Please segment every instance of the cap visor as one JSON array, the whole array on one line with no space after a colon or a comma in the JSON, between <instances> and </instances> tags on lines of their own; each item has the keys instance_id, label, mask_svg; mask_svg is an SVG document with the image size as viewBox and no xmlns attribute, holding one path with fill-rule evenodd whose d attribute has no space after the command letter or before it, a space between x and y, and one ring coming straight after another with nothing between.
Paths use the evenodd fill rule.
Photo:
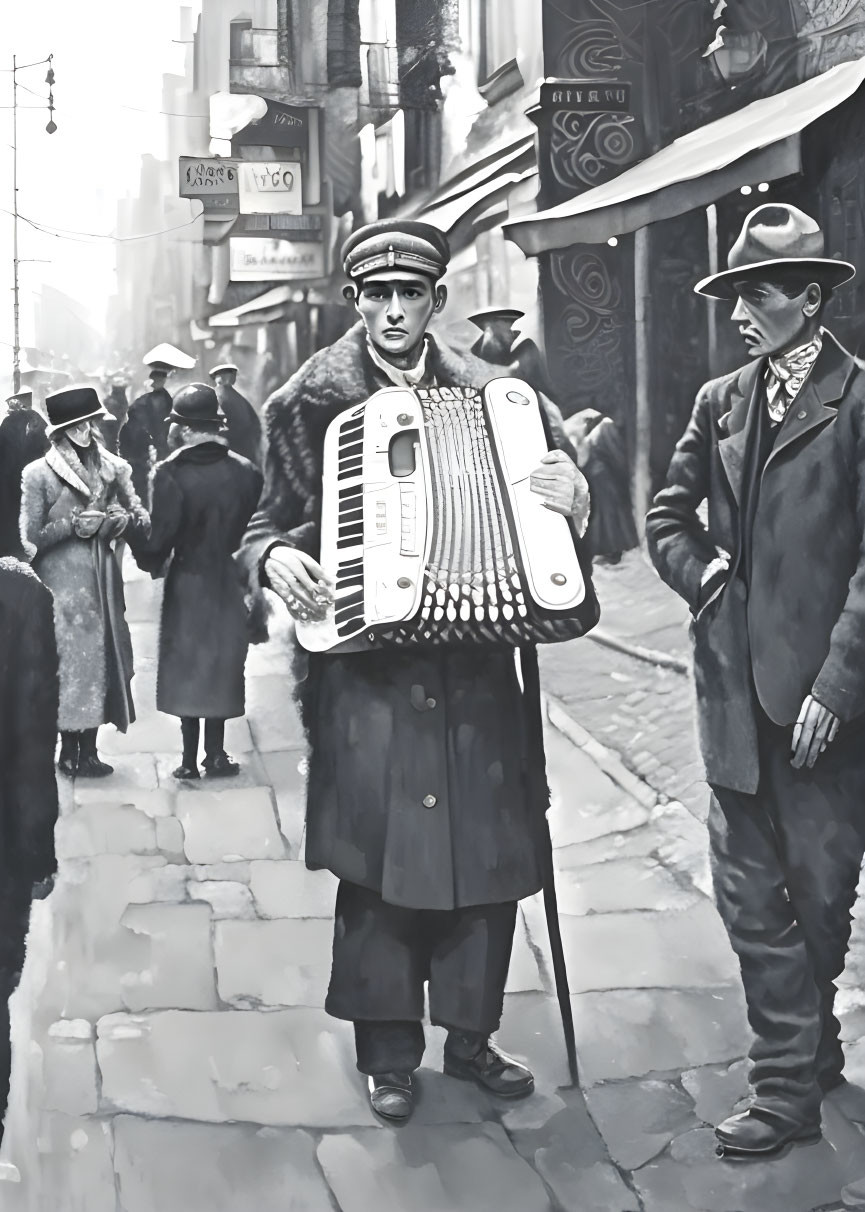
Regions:
<instances>
[{"instance_id":1,"label":"cap visor","mask_svg":"<svg viewBox=\"0 0 865 1212\"><path fill-rule=\"evenodd\" d=\"M694 292L710 298L731 299L736 294L734 285L736 281L756 276L765 276L767 272L779 267L792 268L813 273L816 281L830 281L834 288L854 278L856 268L849 262L831 258L776 258L724 271L704 278L694 286Z\"/></svg>"}]
</instances>

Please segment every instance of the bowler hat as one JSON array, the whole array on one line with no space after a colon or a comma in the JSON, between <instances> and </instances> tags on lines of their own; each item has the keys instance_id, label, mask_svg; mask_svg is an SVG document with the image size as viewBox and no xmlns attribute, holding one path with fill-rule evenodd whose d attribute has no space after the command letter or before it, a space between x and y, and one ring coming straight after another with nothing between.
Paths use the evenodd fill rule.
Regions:
<instances>
[{"instance_id":1,"label":"bowler hat","mask_svg":"<svg viewBox=\"0 0 865 1212\"><path fill-rule=\"evenodd\" d=\"M826 257L823 231L815 220L792 205L771 203L756 208L746 217L740 234L728 255L728 269L702 279L694 288L696 292L712 298L730 299L735 293L734 283L744 277L760 276L771 279L773 268L794 267L833 288L851 279L857 271L850 262Z\"/></svg>"},{"instance_id":2,"label":"bowler hat","mask_svg":"<svg viewBox=\"0 0 865 1212\"><path fill-rule=\"evenodd\" d=\"M172 410L167 419L172 422L197 428L216 429L222 428L223 420L218 399L213 388L202 383L192 383L182 388L174 397Z\"/></svg>"},{"instance_id":3,"label":"bowler hat","mask_svg":"<svg viewBox=\"0 0 865 1212\"><path fill-rule=\"evenodd\" d=\"M341 254L346 275L353 280L361 279L369 273L392 269L415 272L437 279L443 275L450 258L450 248L446 235L433 225L413 220L384 220L361 227L345 241Z\"/></svg>"},{"instance_id":4,"label":"bowler hat","mask_svg":"<svg viewBox=\"0 0 865 1212\"><path fill-rule=\"evenodd\" d=\"M31 389L23 388L5 399L8 406L18 402L25 403L32 402L33 393Z\"/></svg>"},{"instance_id":5,"label":"bowler hat","mask_svg":"<svg viewBox=\"0 0 865 1212\"><path fill-rule=\"evenodd\" d=\"M214 367L208 372L210 378L214 378L217 374L233 372L234 374L238 373L238 367L233 364L221 364Z\"/></svg>"},{"instance_id":6,"label":"bowler hat","mask_svg":"<svg viewBox=\"0 0 865 1212\"><path fill-rule=\"evenodd\" d=\"M48 423L47 432L49 436L56 432L94 418L107 415L100 403L96 390L89 386L71 386L46 396L45 401Z\"/></svg>"}]
</instances>

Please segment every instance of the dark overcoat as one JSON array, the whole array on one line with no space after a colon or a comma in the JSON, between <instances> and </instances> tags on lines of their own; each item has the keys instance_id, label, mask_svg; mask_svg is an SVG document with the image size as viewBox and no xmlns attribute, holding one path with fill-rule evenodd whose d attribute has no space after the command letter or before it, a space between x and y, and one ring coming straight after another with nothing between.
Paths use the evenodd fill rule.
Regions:
<instances>
[{"instance_id":1,"label":"dark overcoat","mask_svg":"<svg viewBox=\"0 0 865 1212\"><path fill-rule=\"evenodd\" d=\"M261 423L257 414L251 403L238 391L232 386L220 386L215 389L227 426L227 437L230 449L258 466L262 464L262 434Z\"/></svg>"},{"instance_id":2,"label":"dark overcoat","mask_svg":"<svg viewBox=\"0 0 865 1212\"><path fill-rule=\"evenodd\" d=\"M168 455L168 418L172 408L172 397L166 388L157 388L143 394L130 405L128 415L118 435L118 453L131 465L135 490L144 504L148 505L148 484L152 465Z\"/></svg>"},{"instance_id":3,"label":"dark overcoat","mask_svg":"<svg viewBox=\"0 0 865 1212\"><path fill-rule=\"evenodd\" d=\"M437 910L520 899L539 890L543 877L537 827L544 810L536 791L543 784L543 751L539 744L539 698L521 695L514 649L440 645L426 650L304 654L299 674L302 707L310 745L306 848L306 863L378 892L393 905ZM243 556L251 568L259 567L274 542L283 541L314 556L319 555L323 443L327 426L336 416L388 384L370 358L361 324L315 356L266 404L266 473L264 497L247 535ZM441 386L482 386L501 372L471 356L460 356L431 339L427 368ZM550 409L550 427L571 453L556 410ZM533 650L521 655L531 663Z\"/></svg>"},{"instance_id":4,"label":"dark overcoat","mask_svg":"<svg viewBox=\"0 0 865 1212\"><path fill-rule=\"evenodd\" d=\"M0 556L22 557L24 552L19 527L23 469L44 455L49 445L44 418L31 409L23 409L9 413L0 425Z\"/></svg>"},{"instance_id":5,"label":"dark overcoat","mask_svg":"<svg viewBox=\"0 0 865 1212\"><path fill-rule=\"evenodd\" d=\"M29 895L30 885L46 878L56 871L54 833L58 804L54 767L59 691L57 650L55 642L52 595L27 565L10 558L0 560L0 757L0 886L17 880ZM0 955L6 955L5 939L0 945ZM0 905L7 899L0 894Z\"/></svg>"},{"instance_id":6,"label":"dark overcoat","mask_svg":"<svg viewBox=\"0 0 865 1212\"><path fill-rule=\"evenodd\" d=\"M753 794L759 782L756 702L777 725L793 725L806 696L811 693L846 723L865 713L865 368L825 332L822 350L781 426L763 472L753 524L749 589L739 572L742 555L740 514L749 438L759 408L765 407L765 358L708 385L699 394L688 428L677 446L666 481L646 519L649 551L661 577L688 602L695 617L692 627L700 735L708 782ZM705 569L720 551L730 556L730 574L722 591L699 610L700 585ZM702 502L709 503L706 524L697 514Z\"/></svg>"},{"instance_id":7,"label":"dark overcoat","mask_svg":"<svg viewBox=\"0 0 865 1212\"><path fill-rule=\"evenodd\" d=\"M247 652L246 607L242 571L233 558L261 493L262 475L249 461L229 451L223 440L180 448L157 466L153 478L150 540L132 551L141 567L158 577L167 563L161 621L156 705L161 712L181 717L228 719L244 715L244 669Z\"/></svg>"}]
</instances>

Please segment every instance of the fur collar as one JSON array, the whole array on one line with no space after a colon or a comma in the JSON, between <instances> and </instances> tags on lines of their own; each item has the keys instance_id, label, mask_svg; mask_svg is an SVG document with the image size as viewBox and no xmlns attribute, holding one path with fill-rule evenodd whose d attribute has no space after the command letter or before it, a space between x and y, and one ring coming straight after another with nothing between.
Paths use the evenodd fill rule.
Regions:
<instances>
[{"instance_id":1,"label":"fur collar","mask_svg":"<svg viewBox=\"0 0 865 1212\"><path fill-rule=\"evenodd\" d=\"M66 440L56 443L52 443L45 455L45 463L62 481L77 492L85 496L88 500L98 495L100 486L90 485L87 471L75 452L74 447ZM111 482L115 478L118 467L124 462L96 443L96 449L99 455L101 480L103 484Z\"/></svg>"},{"instance_id":2,"label":"fur collar","mask_svg":"<svg viewBox=\"0 0 865 1212\"><path fill-rule=\"evenodd\" d=\"M279 389L268 400L266 406L268 422L272 424L279 418L299 405L318 406L327 409L344 409L366 400L376 389L375 368L367 350L364 325L359 322L331 346L317 352ZM429 369L445 386L481 386L501 373L501 368L494 367L471 354L459 354L431 336L429 340Z\"/></svg>"}]
</instances>

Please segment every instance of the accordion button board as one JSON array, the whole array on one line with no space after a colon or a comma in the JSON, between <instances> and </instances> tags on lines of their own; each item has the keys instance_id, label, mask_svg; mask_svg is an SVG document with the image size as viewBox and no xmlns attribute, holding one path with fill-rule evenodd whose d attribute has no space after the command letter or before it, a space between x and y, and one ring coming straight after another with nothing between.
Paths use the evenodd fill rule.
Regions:
<instances>
[{"instance_id":1,"label":"accordion button board","mask_svg":"<svg viewBox=\"0 0 865 1212\"><path fill-rule=\"evenodd\" d=\"M334 603L324 620L296 624L297 639L308 651L324 651L357 637L371 625L401 622L415 615L422 596L430 489L421 403L410 389L395 387L376 392L368 401L338 416L327 429L324 450L321 540L322 564L334 582Z\"/></svg>"}]
</instances>

